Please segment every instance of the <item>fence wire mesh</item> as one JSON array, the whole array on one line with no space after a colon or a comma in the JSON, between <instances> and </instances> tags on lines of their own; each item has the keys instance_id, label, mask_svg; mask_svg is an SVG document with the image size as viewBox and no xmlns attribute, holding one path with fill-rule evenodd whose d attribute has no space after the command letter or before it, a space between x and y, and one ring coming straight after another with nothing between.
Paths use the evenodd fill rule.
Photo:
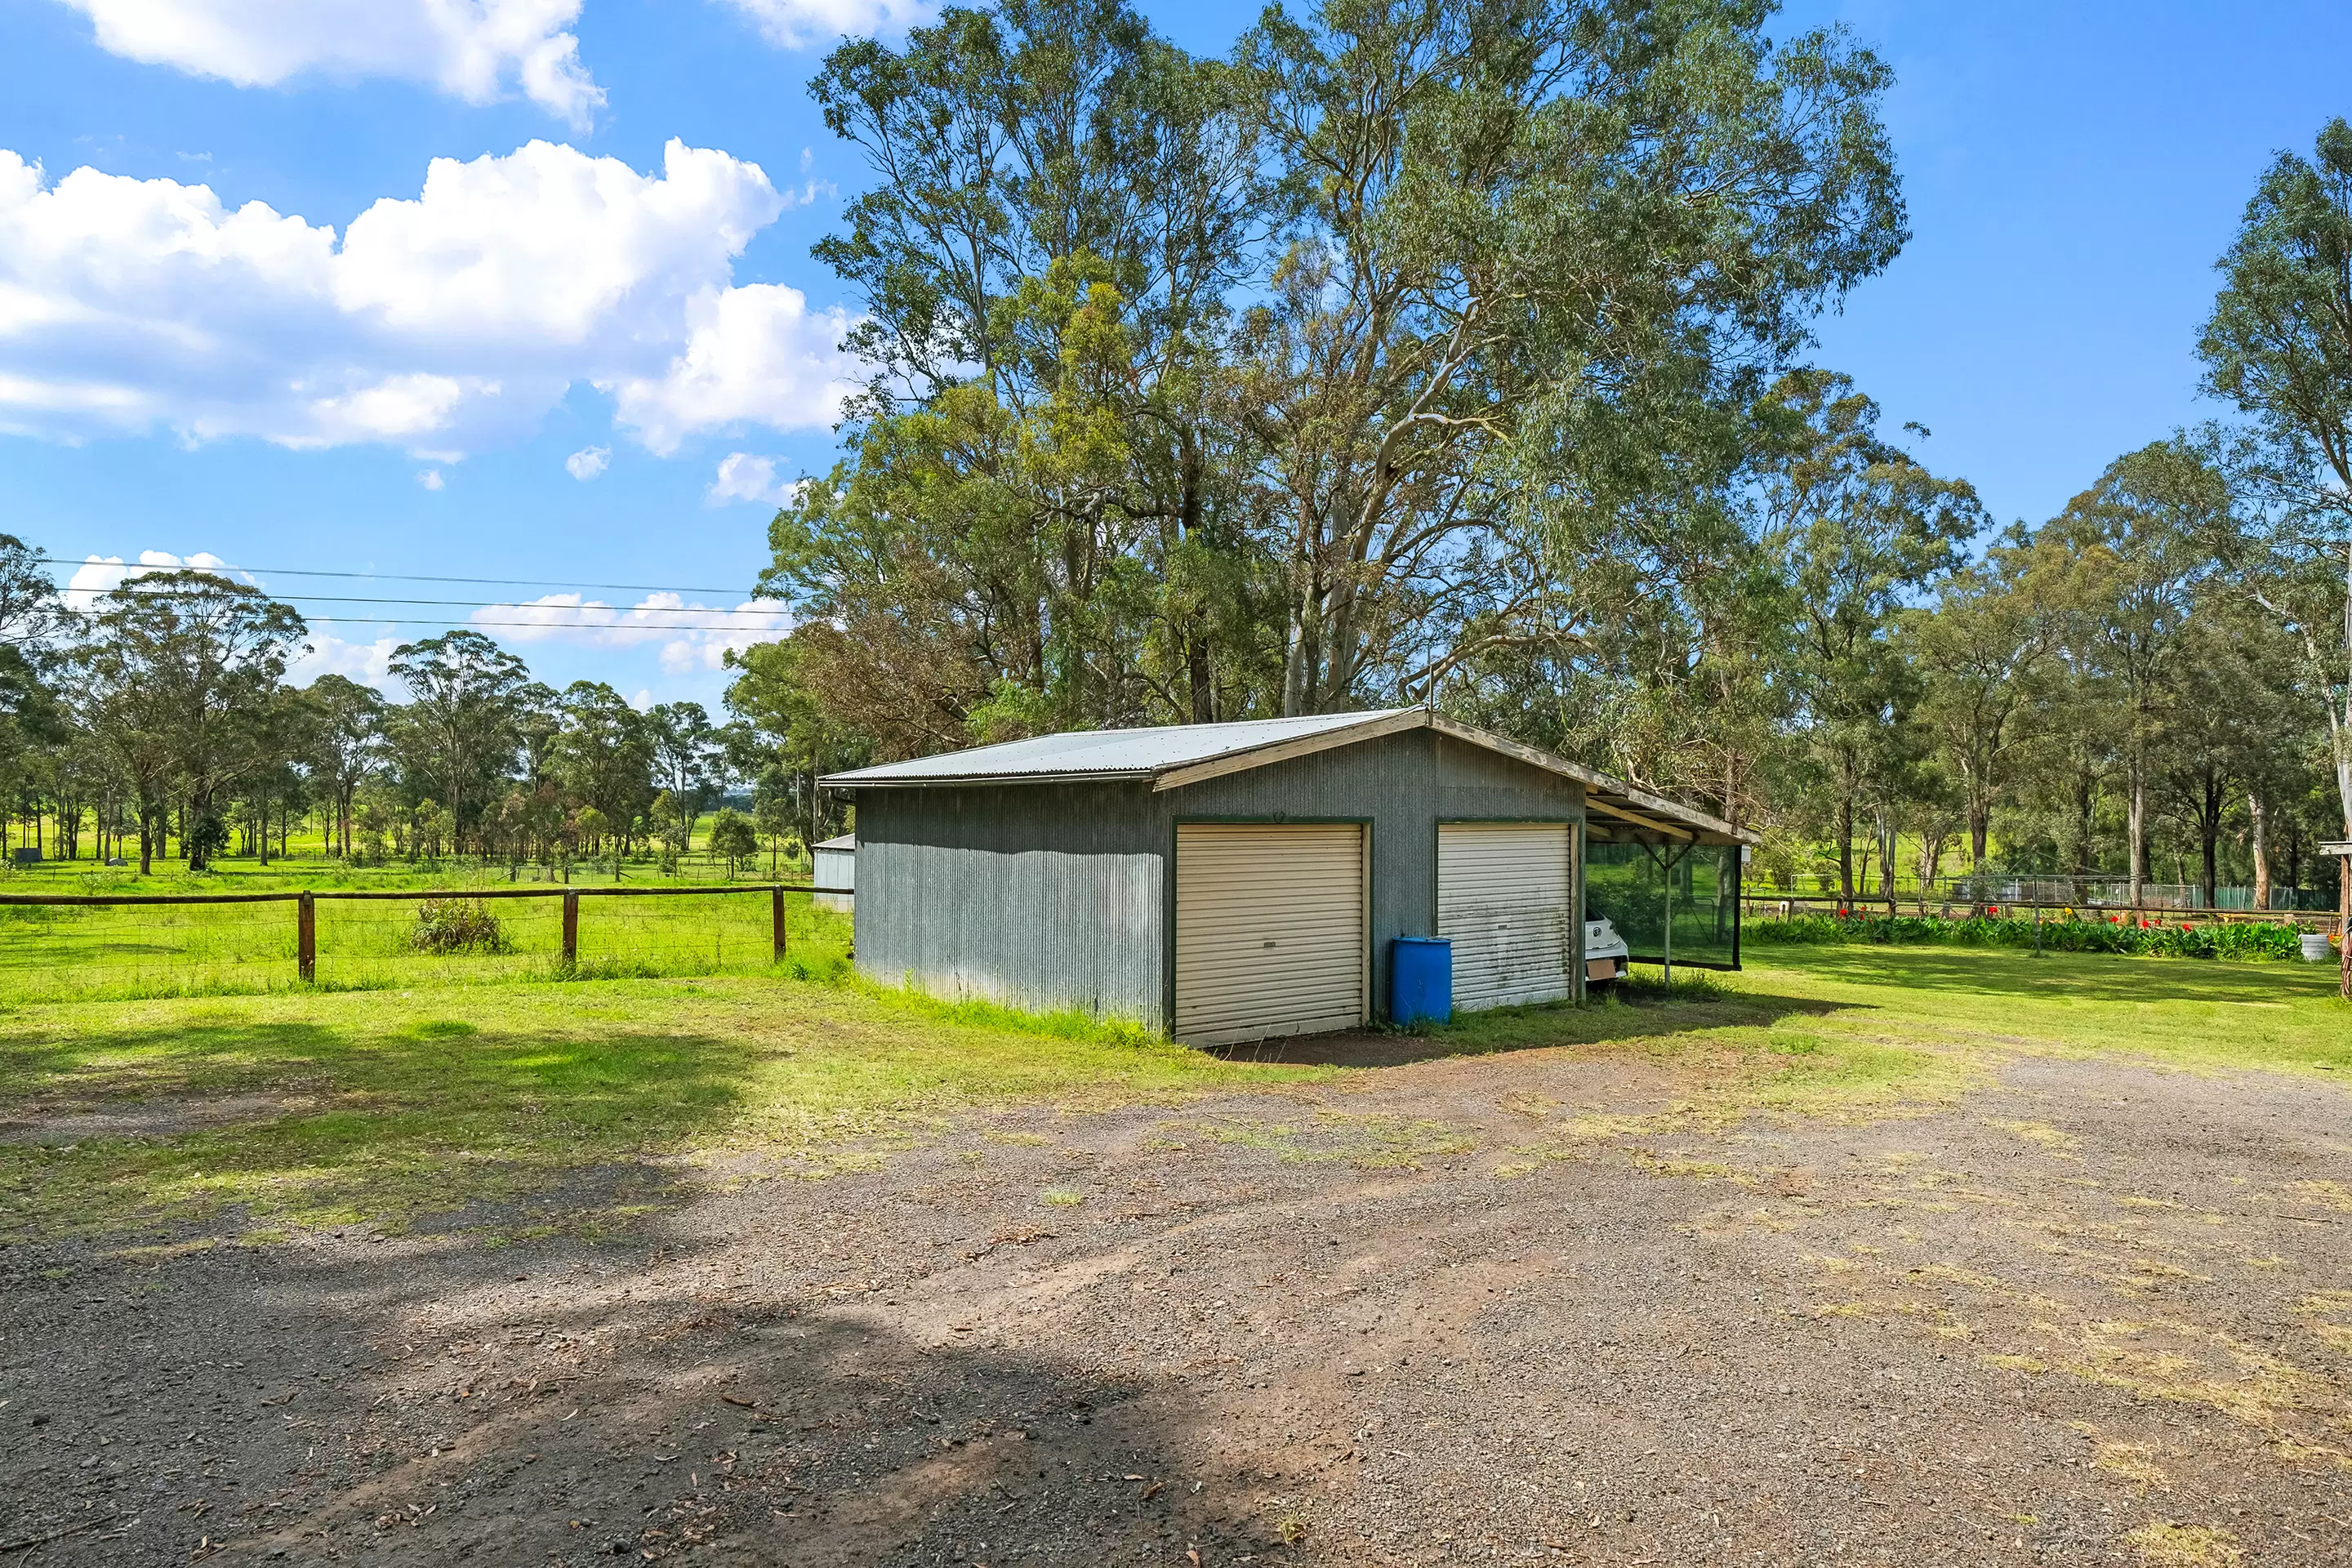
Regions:
<instances>
[{"instance_id":1,"label":"fence wire mesh","mask_svg":"<svg viewBox=\"0 0 2352 1568\"><path fill-rule=\"evenodd\" d=\"M295 905L289 902L194 905L11 905L0 910L0 1001L34 1001L251 992L290 986L298 980Z\"/></svg>"},{"instance_id":2,"label":"fence wire mesh","mask_svg":"<svg viewBox=\"0 0 2352 1568\"><path fill-rule=\"evenodd\" d=\"M1657 847L1642 845L1594 842L1587 847L1587 918L1607 918L1626 942L1633 961L1655 963L1669 955L1675 963L1729 968L1738 964L1740 873L1738 849L1709 847Z\"/></svg>"},{"instance_id":3,"label":"fence wire mesh","mask_svg":"<svg viewBox=\"0 0 2352 1568\"><path fill-rule=\"evenodd\" d=\"M564 896L486 897L436 890L361 899L320 895L315 899L313 984L329 989L369 989L574 978L691 976L772 972L824 979L845 969L851 948L851 917L798 889L783 893L786 955L776 957L773 890L739 886L706 890L579 893L572 953L566 958ZM0 905L0 1004L259 993L301 986L299 899L201 903L135 901Z\"/></svg>"}]
</instances>

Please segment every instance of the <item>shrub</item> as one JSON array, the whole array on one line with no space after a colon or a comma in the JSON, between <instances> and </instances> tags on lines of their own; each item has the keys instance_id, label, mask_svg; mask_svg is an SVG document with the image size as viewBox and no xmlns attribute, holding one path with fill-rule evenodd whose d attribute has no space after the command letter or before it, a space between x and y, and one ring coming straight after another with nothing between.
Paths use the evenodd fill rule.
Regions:
<instances>
[{"instance_id":1,"label":"shrub","mask_svg":"<svg viewBox=\"0 0 2352 1568\"><path fill-rule=\"evenodd\" d=\"M513 952L513 945L483 900L454 898L423 900L417 910L417 924L411 933L411 945L420 952L442 955L460 953L499 954Z\"/></svg>"},{"instance_id":2,"label":"shrub","mask_svg":"<svg viewBox=\"0 0 2352 1568\"><path fill-rule=\"evenodd\" d=\"M758 854L757 832L751 820L730 808L721 808L715 818L709 840L709 851L728 861L731 868L740 870Z\"/></svg>"},{"instance_id":3,"label":"shrub","mask_svg":"<svg viewBox=\"0 0 2352 1568\"><path fill-rule=\"evenodd\" d=\"M2168 927L2121 915L2087 918L2071 914L2042 921L2039 938L2045 951L2235 960L2289 960L2299 955L2298 928L2280 922L2219 923L2188 927ZM1847 916L1815 913L1744 924L1743 941L1759 945L1849 943L1920 943L2031 949L2037 940L2032 920L1980 915L1964 917L1873 916L1857 912Z\"/></svg>"}]
</instances>

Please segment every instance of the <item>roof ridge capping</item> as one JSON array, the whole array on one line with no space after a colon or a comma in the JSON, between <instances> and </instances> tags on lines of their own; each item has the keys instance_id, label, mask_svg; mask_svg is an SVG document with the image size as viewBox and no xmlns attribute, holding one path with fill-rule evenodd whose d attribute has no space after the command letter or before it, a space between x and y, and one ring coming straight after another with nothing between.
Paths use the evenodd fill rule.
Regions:
<instances>
[{"instance_id":1,"label":"roof ridge capping","mask_svg":"<svg viewBox=\"0 0 2352 1568\"><path fill-rule=\"evenodd\" d=\"M1234 756L1258 755L1292 742L1331 734L1328 743L1371 737L1420 710L1383 710L1199 724L1068 731L946 752L824 776L819 784L839 788L965 784L1105 780L1157 780L1177 768Z\"/></svg>"}]
</instances>

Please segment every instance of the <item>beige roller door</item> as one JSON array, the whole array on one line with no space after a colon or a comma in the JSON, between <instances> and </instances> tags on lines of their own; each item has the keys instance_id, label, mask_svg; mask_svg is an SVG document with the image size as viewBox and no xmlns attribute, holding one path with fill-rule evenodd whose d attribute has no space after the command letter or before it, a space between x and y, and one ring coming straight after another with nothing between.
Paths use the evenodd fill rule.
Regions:
<instances>
[{"instance_id":1,"label":"beige roller door","mask_svg":"<svg viewBox=\"0 0 2352 1568\"><path fill-rule=\"evenodd\" d=\"M1438 849L1438 935L1453 942L1454 1006L1465 1010L1558 1000L1572 994L1573 834L1568 824L1465 823L1440 825Z\"/></svg>"},{"instance_id":2,"label":"beige roller door","mask_svg":"<svg viewBox=\"0 0 2352 1568\"><path fill-rule=\"evenodd\" d=\"M1178 826L1176 858L1175 1037L1191 1045L1217 1045L1354 1027L1367 1020L1368 986L1364 829L1353 824L1184 824Z\"/></svg>"}]
</instances>

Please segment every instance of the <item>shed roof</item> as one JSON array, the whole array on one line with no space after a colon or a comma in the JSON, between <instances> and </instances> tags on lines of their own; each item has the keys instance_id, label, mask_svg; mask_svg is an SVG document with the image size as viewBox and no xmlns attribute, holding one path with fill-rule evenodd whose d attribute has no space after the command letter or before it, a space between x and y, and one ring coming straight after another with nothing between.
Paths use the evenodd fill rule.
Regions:
<instances>
[{"instance_id":1,"label":"shed roof","mask_svg":"<svg viewBox=\"0 0 2352 1568\"><path fill-rule=\"evenodd\" d=\"M1420 707L1225 723L1066 732L830 774L818 782L843 790L1092 781L1149 781L1160 791L1407 730L1427 728L1570 779L1584 785L1589 808L1608 820L1597 837L1622 840L1728 845L1759 843L1759 836L1546 751L1450 721Z\"/></svg>"},{"instance_id":2,"label":"shed roof","mask_svg":"<svg viewBox=\"0 0 2352 1568\"><path fill-rule=\"evenodd\" d=\"M852 833L838 836L820 842L811 847L814 850L852 852L856 848L857 843L856 835Z\"/></svg>"},{"instance_id":3,"label":"shed roof","mask_svg":"<svg viewBox=\"0 0 2352 1568\"><path fill-rule=\"evenodd\" d=\"M1245 752L1284 742L1360 729L1420 710L1391 710L1234 722L1066 732L955 752L829 775L820 782L832 787L853 788L1035 780L1150 779L1187 764Z\"/></svg>"}]
</instances>

